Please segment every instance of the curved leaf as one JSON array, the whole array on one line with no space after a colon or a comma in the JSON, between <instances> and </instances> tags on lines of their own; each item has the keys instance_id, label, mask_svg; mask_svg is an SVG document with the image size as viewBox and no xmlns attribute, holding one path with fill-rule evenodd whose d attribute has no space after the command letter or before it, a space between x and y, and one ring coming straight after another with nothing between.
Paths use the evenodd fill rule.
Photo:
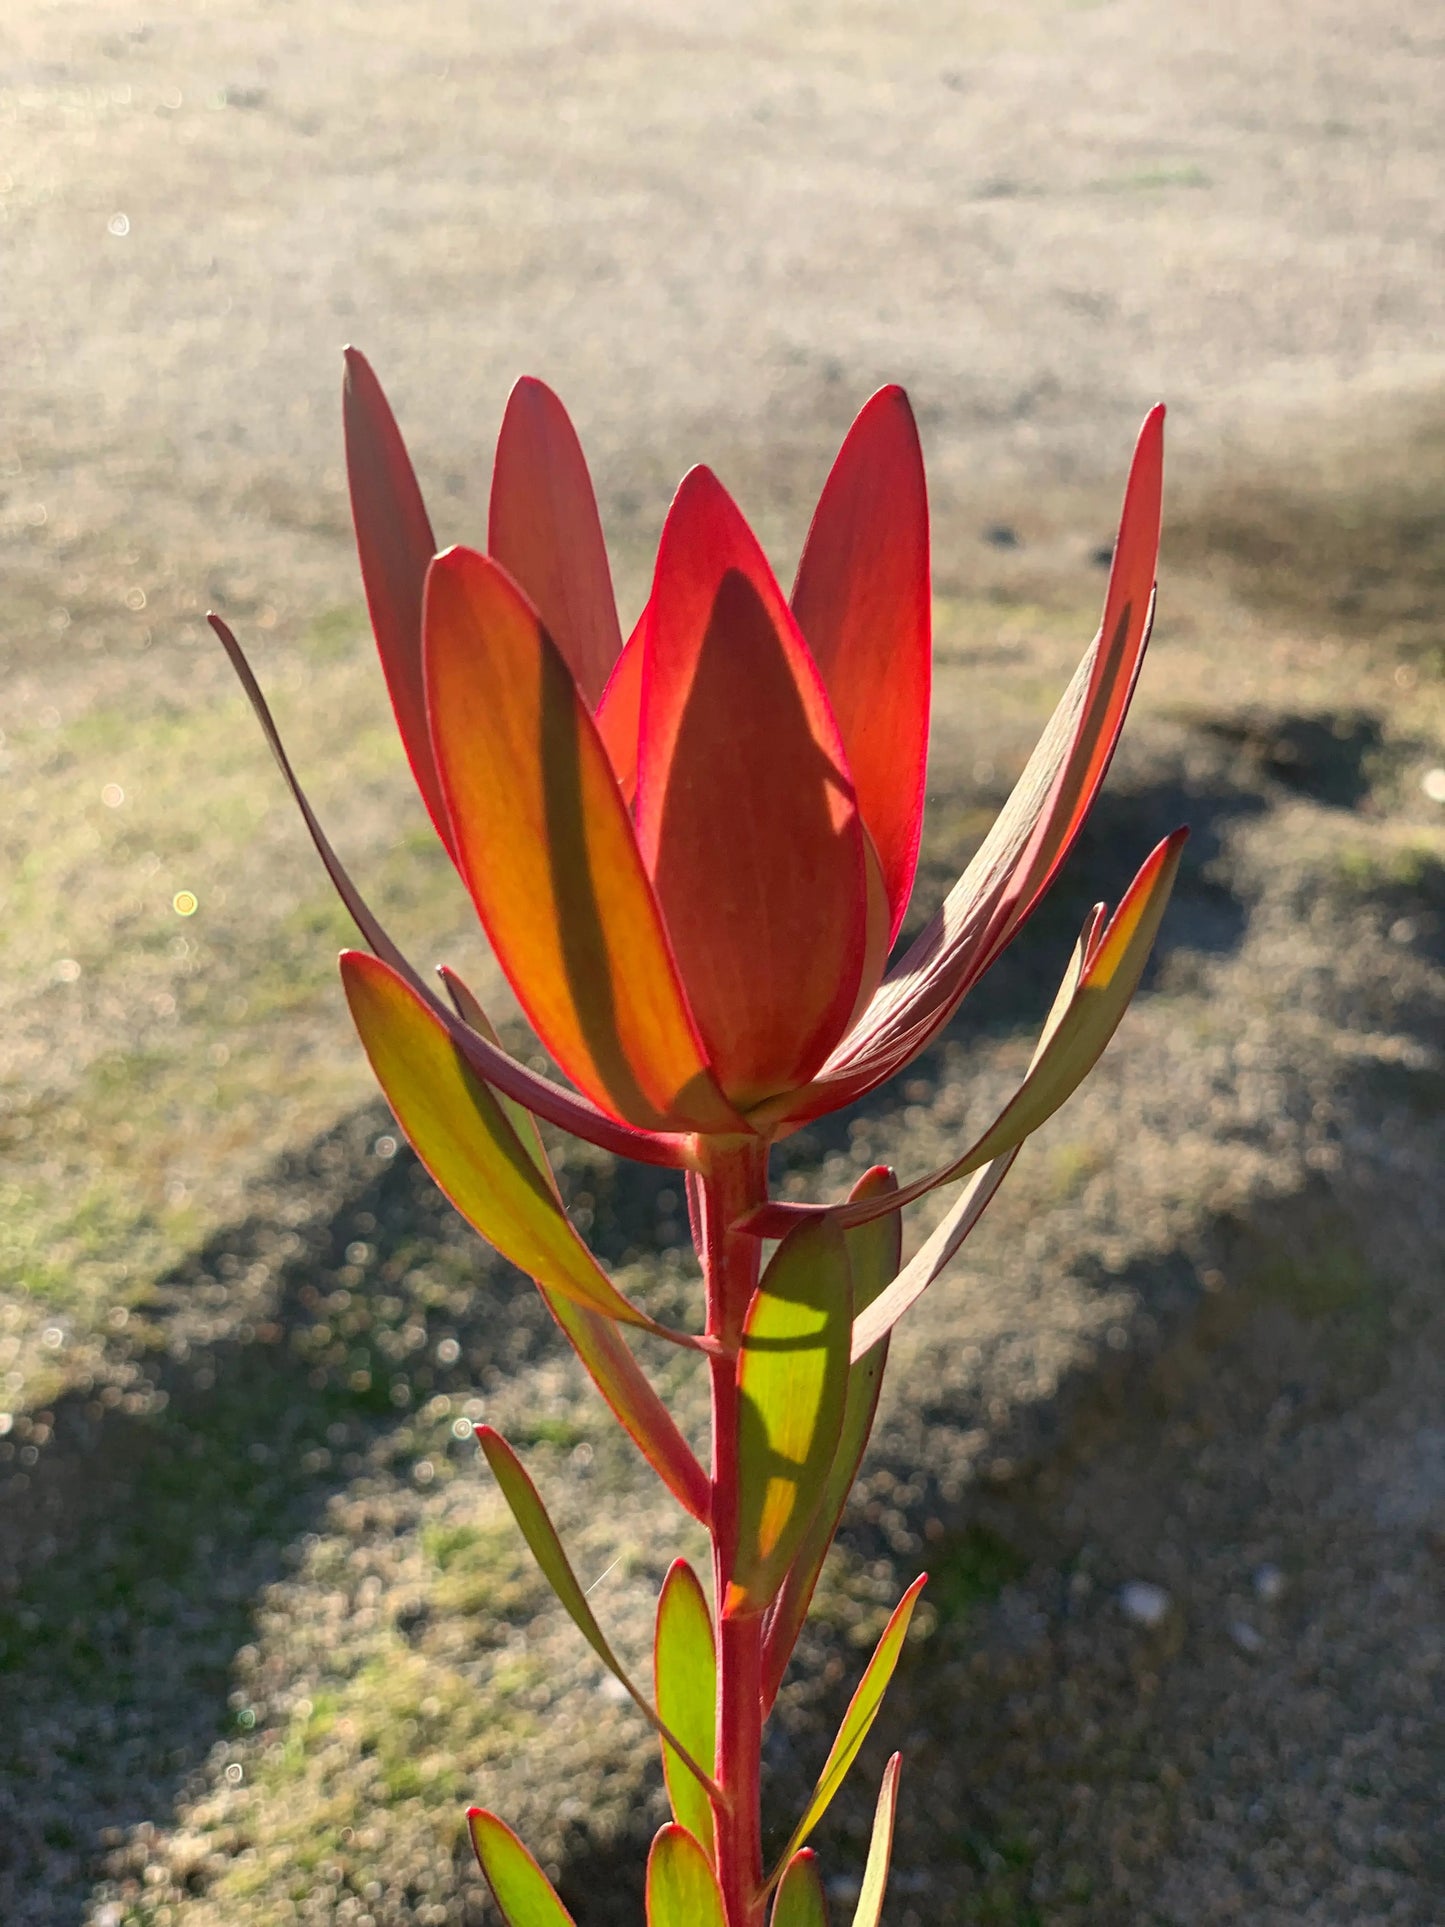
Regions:
<instances>
[{"instance_id":1,"label":"curved leaf","mask_svg":"<svg viewBox=\"0 0 1445 1927\"><path fill-rule=\"evenodd\" d=\"M847 1248L841 1230L825 1219L804 1226L784 1239L769 1264L746 1313L738 1364L739 1405L735 1545L727 1549L728 1586L724 1612L764 1609L780 1585L819 1504L838 1441L846 1397L852 1306Z\"/></svg>"},{"instance_id":2,"label":"curved leaf","mask_svg":"<svg viewBox=\"0 0 1445 1927\"><path fill-rule=\"evenodd\" d=\"M747 1130L712 1079L677 975L655 895L595 724L558 649L519 590L494 562L469 550L454 549L436 559L429 574L425 612L427 682L434 748L456 840L458 863L493 947L530 1021L566 1074L602 1107L645 1129Z\"/></svg>"},{"instance_id":3,"label":"curved leaf","mask_svg":"<svg viewBox=\"0 0 1445 1927\"><path fill-rule=\"evenodd\" d=\"M716 1732L717 1660L712 1622L704 1592L690 1564L678 1558L669 1569L659 1598L654 1647L654 1685L659 1717L682 1741L694 1759L703 1762L714 1759ZM665 1740L662 1745L664 1777L674 1818L697 1839L711 1861L715 1845L711 1801Z\"/></svg>"},{"instance_id":4,"label":"curved leaf","mask_svg":"<svg viewBox=\"0 0 1445 1927\"><path fill-rule=\"evenodd\" d=\"M711 1863L693 1835L680 1825L665 1824L655 1836L649 1856L646 1881L646 1927L727 1927L723 1899Z\"/></svg>"},{"instance_id":5,"label":"curved leaf","mask_svg":"<svg viewBox=\"0 0 1445 1927\"><path fill-rule=\"evenodd\" d=\"M539 1865L514 1832L488 1810L471 1808L467 1815L469 1832L480 1865L508 1927L575 1927L575 1923Z\"/></svg>"},{"instance_id":6,"label":"curved leaf","mask_svg":"<svg viewBox=\"0 0 1445 1927\"><path fill-rule=\"evenodd\" d=\"M776 1893L769 1927L828 1927L828 1913L823 1886L813 1850L804 1848L794 1855L785 1868Z\"/></svg>"},{"instance_id":7,"label":"curved leaf","mask_svg":"<svg viewBox=\"0 0 1445 1927\"><path fill-rule=\"evenodd\" d=\"M809 1803L772 1878L776 1879L795 1852L804 1844L841 1785L875 1719L898 1660L917 1599L927 1579L926 1573L914 1581L894 1610L846 1712Z\"/></svg>"},{"instance_id":8,"label":"curved leaf","mask_svg":"<svg viewBox=\"0 0 1445 1927\"><path fill-rule=\"evenodd\" d=\"M566 661L587 704L595 708L621 648L621 635L606 548L592 483L576 432L558 396L541 381L525 376L514 384L506 406L495 453L489 513L488 553L506 569L529 598Z\"/></svg>"},{"instance_id":9,"label":"curved leaf","mask_svg":"<svg viewBox=\"0 0 1445 1927\"><path fill-rule=\"evenodd\" d=\"M649 612L645 607L615 666L595 710L596 726L624 798L630 809L635 800L638 771L638 747L645 654L644 634Z\"/></svg>"},{"instance_id":10,"label":"curved leaf","mask_svg":"<svg viewBox=\"0 0 1445 1927\"><path fill-rule=\"evenodd\" d=\"M890 1759L885 1770L879 1794L861 1892L854 1916L853 1927L879 1927L889 1872L902 1755L895 1753Z\"/></svg>"},{"instance_id":11,"label":"curved leaf","mask_svg":"<svg viewBox=\"0 0 1445 1927\"><path fill-rule=\"evenodd\" d=\"M517 1524L552 1590L585 1639L651 1724L672 1748L681 1764L691 1771L713 1799L722 1799L714 1781L633 1684L605 1638L562 1547L561 1542L532 1480L508 1443L493 1428L483 1425L474 1428L479 1442Z\"/></svg>"},{"instance_id":12,"label":"curved leaf","mask_svg":"<svg viewBox=\"0 0 1445 1927\"><path fill-rule=\"evenodd\" d=\"M927 497L921 450L912 411L902 388L888 385L868 400L849 430L822 493L805 543L791 606L827 687L856 788L859 808L880 855L890 908L888 943L896 936L912 890L923 814L931 688L931 602Z\"/></svg>"}]
</instances>

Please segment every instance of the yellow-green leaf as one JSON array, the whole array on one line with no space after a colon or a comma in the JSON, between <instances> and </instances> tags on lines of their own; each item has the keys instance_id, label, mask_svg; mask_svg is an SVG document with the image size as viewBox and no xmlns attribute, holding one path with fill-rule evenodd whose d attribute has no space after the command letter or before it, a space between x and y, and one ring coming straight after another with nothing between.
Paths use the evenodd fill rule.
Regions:
<instances>
[{"instance_id":1,"label":"yellow-green leaf","mask_svg":"<svg viewBox=\"0 0 1445 1927\"><path fill-rule=\"evenodd\" d=\"M854 1916L853 1927L878 1927L889 1873L899 1777L901 1772L901 1755L896 1753L890 1759L885 1770L878 1800L862 1886Z\"/></svg>"},{"instance_id":2,"label":"yellow-green leaf","mask_svg":"<svg viewBox=\"0 0 1445 1927\"><path fill-rule=\"evenodd\" d=\"M700 1763L710 1762L715 1757L717 1664L713 1627L703 1588L689 1563L678 1558L666 1576L658 1605L654 1653L655 1690L659 1717ZM704 1789L664 1739L662 1754L665 1781L674 1818L696 1838L711 1860L715 1845L711 1803Z\"/></svg>"},{"instance_id":3,"label":"yellow-green leaf","mask_svg":"<svg viewBox=\"0 0 1445 1927\"><path fill-rule=\"evenodd\" d=\"M727 1927L723 1899L711 1863L693 1835L681 1826L670 1823L662 1827L654 1839L647 1866L646 1909L648 1927Z\"/></svg>"},{"instance_id":4,"label":"yellow-green leaf","mask_svg":"<svg viewBox=\"0 0 1445 1927\"><path fill-rule=\"evenodd\" d=\"M572 1916L564 1907L537 1862L511 1829L492 1813L475 1807L468 1812L468 1824L476 1855L508 1927L576 1927Z\"/></svg>"},{"instance_id":5,"label":"yellow-green leaf","mask_svg":"<svg viewBox=\"0 0 1445 1927\"><path fill-rule=\"evenodd\" d=\"M774 1254L749 1307L744 1326L738 1370L739 1397L737 1530L725 1611L762 1610L778 1589L818 1506L838 1442L847 1389L852 1300L847 1247L841 1231L827 1218L791 1232Z\"/></svg>"},{"instance_id":6,"label":"yellow-green leaf","mask_svg":"<svg viewBox=\"0 0 1445 1927\"><path fill-rule=\"evenodd\" d=\"M824 1891L812 1849L801 1849L788 1863L778 1887L770 1919L770 1927L828 1927L828 1916Z\"/></svg>"}]
</instances>

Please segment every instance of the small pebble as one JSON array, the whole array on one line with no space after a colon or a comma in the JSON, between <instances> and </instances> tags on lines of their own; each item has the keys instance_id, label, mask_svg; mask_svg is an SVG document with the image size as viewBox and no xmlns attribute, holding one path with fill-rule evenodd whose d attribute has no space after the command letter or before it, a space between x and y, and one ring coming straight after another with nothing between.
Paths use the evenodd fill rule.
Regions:
<instances>
[{"instance_id":1,"label":"small pebble","mask_svg":"<svg viewBox=\"0 0 1445 1927\"><path fill-rule=\"evenodd\" d=\"M1149 1629L1157 1628L1169 1613L1172 1603L1171 1597L1166 1589L1150 1582L1134 1581L1124 1585L1119 1592L1119 1603L1126 1617L1136 1624Z\"/></svg>"},{"instance_id":2,"label":"small pebble","mask_svg":"<svg viewBox=\"0 0 1445 1927\"><path fill-rule=\"evenodd\" d=\"M1271 1563L1264 1563L1257 1568L1253 1577L1253 1586L1257 1597L1266 1604L1276 1604L1282 1596L1285 1588L1284 1575L1279 1567Z\"/></svg>"},{"instance_id":3,"label":"small pebble","mask_svg":"<svg viewBox=\"0 0 1445 1927\"><path fill-rule=\"evenodd\" d=\"M1261 1633L1247 1621L1235 1620L1229 1626L1230 1637L1241 1652L1251 1656L1256 1655L1264 1649L1265 1641Z\"/></svg>"},{"instance_id":4,"label":"small pebble","mask_svg":"<svg viewBox=\"0 0 1445 1927\"><path fill-rule=\"evenodd\" d=\"M1445 768L1433 767L1423 776L1421 786L1427 798L1435 803L1445 803Z\"/></svg>"}]
</instances>

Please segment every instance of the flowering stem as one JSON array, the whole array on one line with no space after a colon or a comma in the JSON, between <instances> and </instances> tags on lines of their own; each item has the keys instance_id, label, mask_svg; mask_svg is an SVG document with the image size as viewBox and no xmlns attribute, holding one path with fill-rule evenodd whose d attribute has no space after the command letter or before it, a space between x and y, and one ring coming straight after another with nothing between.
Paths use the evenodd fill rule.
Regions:
<instances>
[{"instance_id":1,"label":"flowering stem","mask_svg":"<svg viewBox=\"0 0 1445 1927\"><path fill-rule=\"evenodd\" d=\"M715 1596L719 1604L717 1744L714 1772L726 1802L714 1815L717 1866L729 1927L760 1927L763 1916L760 1799L762 1613L755 1609L730 1613L724 1610L736 1548L738 1473L738 1422L737 1358L747 1309L759 1279L760 1241L730 1229L746 1212L767 1199L767 1147L758 1140L704 1141L705 1157L695 1185L696 1234L706 1293L707 1332L722 1341L725 1355L711 1361L713 1438L712 1514Z\"/></svg>"}]
</instances>

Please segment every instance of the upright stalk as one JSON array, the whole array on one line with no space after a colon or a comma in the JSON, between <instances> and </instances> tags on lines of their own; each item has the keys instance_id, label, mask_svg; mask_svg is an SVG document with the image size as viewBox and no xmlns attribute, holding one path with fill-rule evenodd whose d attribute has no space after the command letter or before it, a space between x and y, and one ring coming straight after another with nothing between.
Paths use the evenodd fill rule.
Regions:
<instances>
[{"instance_id":1,"label":"upright stalk","mask_svg":"<svg viewBox=\"0 0 1445 1927\"><path fill-rule=\"evenodd\" d=\"M726 1801L715 1817L716 1856L728 1927L761 1927L764 1910L759 1777L762 1731L762 1613L756 1609L730 1613L725 1607L736 1549L739 1411L737 1361L745 1316L759 1277L760 1243L755 1237L738 1235L729 1229L745 1212L767 1199L767 1147L756 1140L701 1141L705 1162L695 1182L695 1236L705 1284L708 1334L721 1340L726 1352L712 1361L712 1531L715 1589L719 1609L717 1739L714 1773Z\"/></svg>"}]
</instances>

